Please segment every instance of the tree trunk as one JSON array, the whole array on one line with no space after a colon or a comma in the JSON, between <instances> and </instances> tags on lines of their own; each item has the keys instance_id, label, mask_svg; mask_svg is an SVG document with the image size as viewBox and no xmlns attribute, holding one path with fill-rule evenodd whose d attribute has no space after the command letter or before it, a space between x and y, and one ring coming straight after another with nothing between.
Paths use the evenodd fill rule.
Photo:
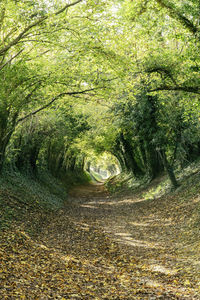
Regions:
<instances>
[{"instance_id":1,"label":"tree trunk","mask_svg":"<svg viewBox=\"0 0 200 300\"><path fill-rule=\"evenodd\" d=\"M36 161L37 161L40 149L40 147L36 145L31 149L29 160L31 169L34 172L32 173L36 173L37 172L37 168Z\"/></svg>"},{"instance_id":2,"label":"tree trunk","mask_svg":"<svg viewBox=\"0 0 200 300\"><path fill-rule=\"evenodd\" d=\"M13 132L12 130L10 133L2 137L0 141L0 172L1 174L4 165L5 159L6 149L9 142L12 134Z\"/></svg>"},{"instance_id":3,"label":"tree trunk","mask_svg":"<svg viewBox=\"0 0 200 300\"><path fill-rule=\"evenodd\" d=\"M121 168L122 173L123 172L126 171L126 165L124 159L123 154L120 149L115 149L114 152L111 152L112 155L116 157L118 161Z\"/></svg>"},{"instance_id":4,"label":"tree trunk","mask_svg":"<svg viewBox=\"0 0 200 300\"><path fill-rule=\"evenodd\" d=\"M0 174L2 171L5 160L6 149L12 135L14 131L17 117L18 116L18 112L15 112L13 116L9 119L10 111L8 110L3 111L5 112L1 112L0 119Z\"/></svg>"},{"instance_id":5,"label":"tree trunk","mask_svg":"<svg viewBox=\"0 0 200 300\"><path fill-rule=\"evenodd\" d=\"M159 157L159 153L153 148L155 147L151 145L150 142L145 142L145 146L146 158L147 158L146 160L147 172L148 172L151 179L153 179L157 177L163 170L164 162L163 164Z\"/></svg>"},{"instance_id":6,"label":"tree trunk","mask_svg":"<svg viewBox=\"0 0 200 300\"><path fill-rule=\"evenodd\" d=\"M168 175L174 189L176 189L179 185L177 181L172 167L169 163L167 159L166 154L164 150L163 150L159 153L161 153L161 155L163 163L164 166Z\"/></svg>"},{"instance_id":7,"label":"tree trunk","mask_svg":"<svg viewBox=\"0 0 200 300\"><path fill-rule=\"evenodd\" d=\"M135 159L133 154L133 150L131 145L127 139L125 139L123 133L121 133L120 140L121 138L122 148L123 152L127 168L132 171L134 176L137 177L144 175L142 170L138 165Z\"/></svg>"}]
</instances>

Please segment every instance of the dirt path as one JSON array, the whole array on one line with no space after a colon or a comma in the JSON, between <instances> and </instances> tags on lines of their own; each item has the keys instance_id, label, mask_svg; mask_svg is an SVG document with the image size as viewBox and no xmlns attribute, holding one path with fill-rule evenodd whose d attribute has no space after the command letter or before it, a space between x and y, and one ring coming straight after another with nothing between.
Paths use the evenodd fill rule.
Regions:
<instances>
[{"instance_id":1,"label":"dirt path","mask_svg":"<svg viewBox=\"0 0 200 300\"><path fill-rule=\"evenodd\" d=\"M120 198L111 198L102 184L77 187L70 192L70 203L59 218L58 223L62 222L62 226L65 226L70 220L73 224L68 232L68 245L66 248L66 229L63 237L58 229L53 229L52 238L55 243L53 247L58 247L61 251L65 251L74 255L84 257L94 262L98 261L100 270L103 265L104 270L109 270L104 279L113 272L112 276L116 276L115 285L117 280L121 284L117 287L119 294L118 298L113 298L116 291L113 285L113 291L107 299L200 299L198 292L199 278L199 270L200 264L191 256L186 253L177 254L185 248L179 240L184 220L178 220L177 216L181 218L181 215L175 213L173 200L168 199L167 203L163 200L143 200L138 195ZM61 221L62 217L66 218L68 216L68 221ZM109 284L109 289L112 289L112 279ZM55 232L59 232L59 236L55 238ZM103 293L99 299L104 299ZM50 236L48 241L52 244ZM189 257L192 258L189 262Z\"/></svg>"},{"instance_id":2,"label":"dirt path","mask_svg":"<svg viewBox=\"0 0 200 300\"><path fill-rule=\"evenodd\" d=\"M11 250L5 241L5 252L7 256L5 267L14 275L10 277L5 273L3 278L9 288L3 290L2 295L9 295L1 299L86 299L113 299L117 300L146 299L200 299L200 278L199 274L200 266L198 257L191 253L191 247L187 247L182 243L181 236L184 230L185 216L181 205L175 207L173 197L157 200L146 200L141 198L141 194L127 197L110 197L102 184L94 185L75 187L70 193L70 198L67 202L65 208L57 214L49 216L50 221L42 230L37 242L33 240L22 231L16 233Z\"/></svg>"}]
</instances>

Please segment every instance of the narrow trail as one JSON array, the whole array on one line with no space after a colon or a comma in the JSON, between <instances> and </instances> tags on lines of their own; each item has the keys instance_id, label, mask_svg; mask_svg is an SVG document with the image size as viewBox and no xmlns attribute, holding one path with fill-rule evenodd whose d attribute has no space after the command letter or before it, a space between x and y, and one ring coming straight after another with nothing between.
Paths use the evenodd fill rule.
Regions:
<instances>
[{"instance_id":1,"label":"narrow trail","mask_svg":"<svg viewBox=\"0 0 200 300\"><path fill-rule=\"evenodd\" d=\"M89 300L113 299L118 300L122 299L126 300L139 299L143 300L168 299L200 299L200 269L199 256L195 256L192 248L185 245L180 238L184 230L185 216L185 211L190 212L181 205L175 205L173 196L155 200L143 199L141 193L130 196L110 197L103 184L92 184L87 186L81 186L73 188L64 208L60 211L48 215L45 222L41 226L41 232L34 238L30 236L23 229L18 229L2 238L0 252L3 273L0 272L0 294L3 299L15 299L46 300L51 299L74 300L78 299Z\"/></svg>"},{"instance_id":2,"label":"narrow trail","mask_svg":"<svg viewBox=\"0 0 200 300\"><path fill-rule=\"evenodd\" d=\"M197 287L200 282L198 274L200 265L194 259L189 262L187 253L179 253L184 247L177 239L181 234L183 220L178 220L179 215L174 212L173 199L166 201L141 199L139 194L131 197L110 197L103 184L93 184L86 186L79 186L70 191L70 201L62 212L46 231L46 243L61 251L81 258L100 268L94 272L94 281L90 278L92 287L97 289L95 296L88 299L200 299ZM79 295L79 299L85 299L83 295ZM107 279L107 285L103 286ZM98 271L101 275L100 281Z\"/></svg>"}]
</instances>

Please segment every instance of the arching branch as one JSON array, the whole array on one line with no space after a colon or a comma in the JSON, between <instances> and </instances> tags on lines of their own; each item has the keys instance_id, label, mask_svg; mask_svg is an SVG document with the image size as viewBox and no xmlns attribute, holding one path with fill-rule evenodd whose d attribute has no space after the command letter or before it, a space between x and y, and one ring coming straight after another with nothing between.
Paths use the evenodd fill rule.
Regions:
<instances>
[{"instance_id":1,"label":"arching branch","mask_svg":"<svg viewBox=\"0 0 200 300\"><path fill-rule=\"evenodd\" d=\"M176 81L173 76L171 70L170 71L169 67L157 66L156 67L148 68L146 70L147 73L158 73L162 75L162 74L166 75L164 76L170 78L172 82L176 85L177 85Z\"/></svg>"},{"instance_id":2,"label":"arching branch","mask_svg":"<svg viewBox=\"0 0 200 300\"><path fill-rule=\"evenodd\" d=\"M0 65L0 71L7 65L12 62L13 58L14 59L24 51L24 49L21 50L13 56L7 61L2 65Z\"/></svg>"},{"instance_id":3,"label":"arching branch","mask_svg":"<svg viewBox=\"0 0 200 300\"><path fill-rule=\"evenodd\" d=\"M176 8L174 4L167 0L156 0L157 3L161 6L167 9L169 13L169 14L172 18L176 19L186 27L191 32L194 34L196 34L198 31L198 27L186 17Z\"/></svg>"},{"instance_id":4,"label":"arching branch","mask_svg":"<svg viewBox=\"0 0 200 300\"><path fill-rule=\"evenodd\" d=\"M4 55L10 48L17 44L18 44L19 41L26 36L26 35L32 28L36 27L41 24L50 17L48 16L50 15L46 15L42 17L41 17L34 22L30 24L26 27L19 33L17 37L16 37L9 43L1 49L0 50L0 56ZM67 10L68 8L77 4L83 1L81 0L77 0L77 1L70 3L66 5L61 9L54 13L55 17L56 16Z\"/></svg>"},{"instance_id":5,"label":"arching branch","mask_svg":"<svg viewBox=\"0 0 200 300\"><path fill-rule=\"evenodd\" d=\"M30 117L51 106L54 102L60 98L64 97L65 96L72 96L80 94L85 94L90 91L93 91L99 89L103 89L101 88L93 88L84 90L80 91L72 92L67 92L61 93L51 99L52 100L43 106L32 112L21 118L17 120L16 125L21 122Z\"/></svg>"},{"instance_id":6,"label":"arching branch","mask_svg":"<svg viewBox=\"0 0 200 300\"><path fill-rule=\"evenodd\" d=\"M149 92L164 91L180 91L192 93L196 94L200 94L200 89L199 87L195 87L174 86L163 85L163 86L158 87L154 89L150 89Z\"/></svg>"}]
</instances>

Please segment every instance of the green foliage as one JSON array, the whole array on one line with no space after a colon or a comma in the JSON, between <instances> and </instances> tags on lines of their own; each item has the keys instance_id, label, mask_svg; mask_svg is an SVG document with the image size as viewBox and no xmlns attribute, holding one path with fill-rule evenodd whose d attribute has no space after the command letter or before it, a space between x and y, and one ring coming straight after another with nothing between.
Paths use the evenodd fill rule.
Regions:
<instances>
[{"instance_id":1,"label":"green foliage","mask_svg":"<svg viewBox=\"0 0 200 300\"><path fill-rule=\"evenodd\" d=\"M13 168L28 170L43 166L49 169L54 175L63 174L68 171L84 170L86 161L95 161L98 156L105 152L114 155L123 170L132 171L135 177L145 176L156 177L163 168L163 160L174 166L182 165L199 157L199 107L198 103L199 91L199 63L198 16L199 6L197 1L175 2L163 0L153 1L120 1L108 3L104 1L75 1L65 5L62 1L1 1L0 28L1 33L0 62L0 171L5 160L13 165Z\"/></svg>"}]
</instances>

